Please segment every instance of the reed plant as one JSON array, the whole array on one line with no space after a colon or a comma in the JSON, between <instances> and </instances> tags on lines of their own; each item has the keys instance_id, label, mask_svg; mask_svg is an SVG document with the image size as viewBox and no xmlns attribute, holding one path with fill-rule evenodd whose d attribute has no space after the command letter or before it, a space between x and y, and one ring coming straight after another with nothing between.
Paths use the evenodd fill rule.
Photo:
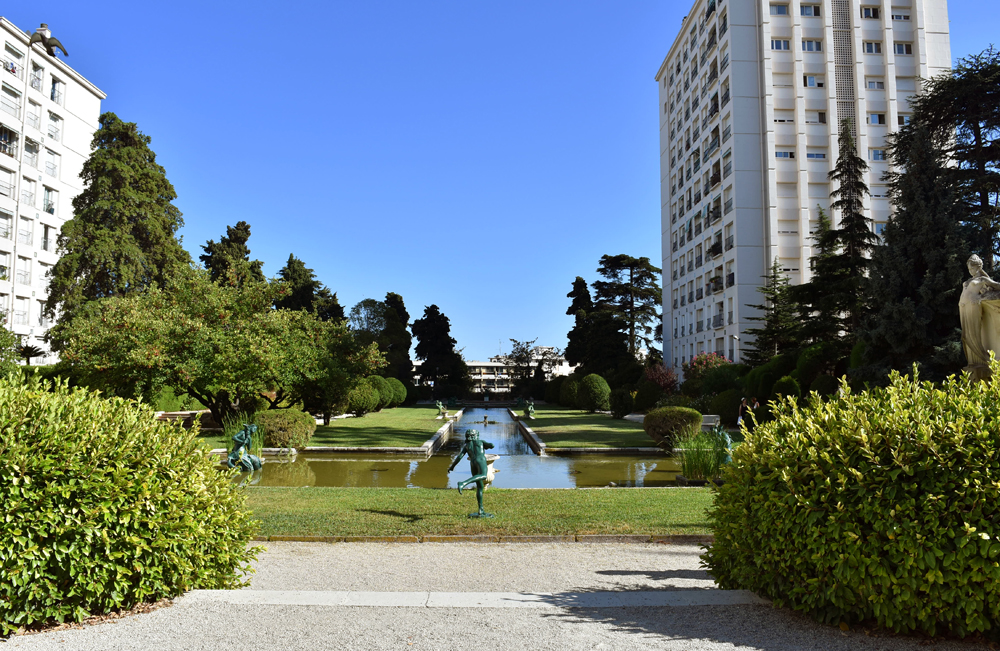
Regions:
<instances>
[{"instance_id":1,"label":"reed plant","mask_svg":"<svg viewBox=\"0 0 1000 651\"><path fill-rule=\"evenodd\" d=\"M730 440L727 432L723 426L718 426L707 432L698 432L687 435L678 442L678 453L680 457L681 473L687 480L711 480L719 477L722 466L730 460Z\"/></svg>"},{"instance_id":2,"label":"reed plant","mask_svg":"<svg viewBox=\"0 0 1000 651\"><path fill-rule=\"evenodd\" d=\"M251 437L250 454L260 457L262 452L265 434L264 427L257 423L257 413L250 413L240 412L232 416L222 419L223 433L226 444L227 454L233 452L233 438L245 425L252 424L257 425L257 431Z\"/></svg>"}]
</instances>

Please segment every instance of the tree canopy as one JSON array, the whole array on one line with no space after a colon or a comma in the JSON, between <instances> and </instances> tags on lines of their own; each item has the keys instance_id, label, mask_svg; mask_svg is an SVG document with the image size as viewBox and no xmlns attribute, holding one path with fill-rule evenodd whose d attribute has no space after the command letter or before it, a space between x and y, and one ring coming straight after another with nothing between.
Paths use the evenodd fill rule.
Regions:
<instances>
[{"instance_id":1,"label":"tree canopy","mask_svg":"<svg viewBox=\"0 0 1000 651\"><path fill-rule=\"evenodd\" d=\"M210 240L202 247L205 253L198 257L210 273L212 281L217 282L222 278L226 277L228 272L238 260L249 264L238 267L245 270L247 280L253 282L260 282L265 279L262 270L263 262L259 260L250 261L250 250L247 244L251 234L250 226L247 222L240 220L235 226L227 226L227 233L217 242Z\"/></svg>"},{"instance_id":2,"label":"tree canopy","mask_svg":"<svg viewBox=\"0 0 1000 651\"><path fill-rule=\"evenodd\" d=\"M757 289L765 298L765 304L749 306L763 311L763 316L750 318L747 320L762 322L761 328L748 328L745 334L753 336L754 340L748 349L744 350L743 360L751 366L763 365L776 355L794 350L801 345L801 323L796 302L792 298L789 277L783 272L779 258L775 257L769 272L764 278L764 284Z\"/></svg>"},{"instance_id":3,"label":"tree canopy","mask_svg":"<svg viewBox=\"0 0 1000 651\"><path fill-rule=\"evenodd\" d=\"M659 276L661 269L653 265L647 257L637 258L623 254L613 256L603 255L600 260L597 272L607 280L596 280L593 285L598 308L610 311L624 326L627 335L628 353L635 358L641 345L649 348L655 338L653 325L662 322L659 311L662 301L662 290Z\"/></svg>"},{"instance_id":4,"label":"tree canopy","mask_svg":"<svg viewBox=\"0 0 1000 651\"><path fill-rule=\"evenodd\" d=\"M57 245L61 256L50 272L49 291L45 309L47 317L59 319L49 332L53 348L59 351L65 344L64 326L71 321L88 301L144 291L152 287L163 287L172 276L190 264L190 256L182 247L176 233L183 225L181 213L172 203L176 193L150 146L151 138L139 131L136 124L120 120L113 112L102 113L91 144L93 151L84 163L81 174L84 189L73 200L74 216L62 226Z\"/></svg>"},{"instance_id":5,"label":"tree canopy","mask_svg":"<svg viewBox=\"0 0 1000 651\"><path fill-rule=\"evenodd\" d=\"M434 382L434 393L436 397L447 397L464 394L471 385L467 366L456 348L457 341L450 336L450 320L441 312L439 307L433 304L425 308L423 317L412 322L411 330L418 343L415 348L416 357L421 360L420 373L422 382Z\"/></svg>"},{"instance_id":6,"label":"tree canopy","mask_svg":"<svg viewBox=\"0 0 1000 651\"><path fill-rule=\"evenodd\" d=\"M321 320L343 320L344 314L336 295L318 281L312 269L306 267L303 261L297 258L294 254L290 254L287 263L279 272L278 276L286 284L286 292L276 301L275 306L280 309L301 310L313 313Z\"/></svg>"}]
</instances>

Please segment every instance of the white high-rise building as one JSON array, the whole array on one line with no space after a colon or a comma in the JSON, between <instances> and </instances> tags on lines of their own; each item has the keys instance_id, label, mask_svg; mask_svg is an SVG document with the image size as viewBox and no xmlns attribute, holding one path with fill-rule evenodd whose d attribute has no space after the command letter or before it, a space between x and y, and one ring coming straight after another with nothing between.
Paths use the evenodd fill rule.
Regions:
<instances>
[{"instance_id":1,"label":"white high-rise building","mask_svg":"<svg viewBox=\"0 0 1000 651\"><path fill-rule=\"evenodd\" d=\"M47 350L42 338L50 326L41 312L47 295L47 273L57 259L56 240L63 223L72 217L72 199L82 191L81 168L89 154L105 94L60 59L48 55L40 43L28 48L30 34L23 32L5 18L0 17L0 34L3 40L0 98L0 309L7 317L6 326L21 337L23 342ZM51 36L43 24L39 31L46 36Z\"/></svg>"},{"instance_id":2,"label":"white high-rise building","mask_svg":"<svg viewBox=\"0 0 1000 651\"><path fill-rule=\"evenodd\" d=\"M831 185L826 176L837 160L839 122L847 118L853 125L859 153L869 161L870 215L880 233L891 211L882 177L887 168L884 146L887 133L909 119L908 97L920 90L921 81L951 68L947 0L698 0L691 9L657 74L660 120L664 329L664 360L676 367L701 352L718 352L738 361L745 330L760 325L747 319L759 311L746 306L764 302L757 290L775 257L794 284L807 281L819 208L825 209L837 227L839 216L829 212Z\"/></svg>"}]
</instances>

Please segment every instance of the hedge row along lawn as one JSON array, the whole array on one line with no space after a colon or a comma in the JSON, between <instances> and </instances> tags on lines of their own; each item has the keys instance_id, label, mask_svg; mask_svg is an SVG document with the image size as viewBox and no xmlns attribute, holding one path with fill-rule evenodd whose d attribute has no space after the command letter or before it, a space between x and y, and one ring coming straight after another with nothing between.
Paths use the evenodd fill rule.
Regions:
<instances>
[{"instance_id":1,"label":"hedge row along lawn","mask_svg":"<svg viewBox=\"0 0 1000 651\"><path fill-rule=\"evenodd\" d=\"M254 487L248 490L247 505L261 522L259 535L342 536L456 535L490 534L495 535L650 534L655 535L710 534L706 512L712 501L712 491L707 488L668 488L563 490L541 489L536 490L488 489L484 502L487 511L497 516L491 519L469 519L467 514L476 510L475 491L467 491L403 488L288 488Z\"/></svg>"},{"instance_id":2,"label":"hedge row along lawn","mask_svg":"<svg viewBox=\"0 0 1000 651\"><path fill-rule=\"evenodd\" d=\"M621 419L613 419L609 414L593 413L547 405L536 406L535 419L524 421L540 438L548 447L592 447L609 448L632 447L656 447L655 443L643 430L642 424Z\"/></svg>"}]
</instances>

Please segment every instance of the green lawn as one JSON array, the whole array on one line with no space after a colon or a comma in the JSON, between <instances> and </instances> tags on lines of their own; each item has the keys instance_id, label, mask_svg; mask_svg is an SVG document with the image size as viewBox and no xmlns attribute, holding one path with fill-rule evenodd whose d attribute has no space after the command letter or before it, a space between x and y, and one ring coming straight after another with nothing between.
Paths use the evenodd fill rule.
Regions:
<instances>
[{"instance_id":1,"label":"green lawn","mask_svg":"<svg viewBox=\"0 0 1000 651\"><path fill-rule=\"evenodd\" d=\"M497 517L482 520L467 518L467 514L476 510L475 491L465 491L406 488L291 488L253 487L248 489L247 505L261 522L260 535L337 536L462 535L486 534L501 535L642 534L662 535L711 533L706 515L712 499L712 490L707 488L681 488L529 490L488 489L483 505Z\"/></svg>"},{"instance_id":2,"label":"green lawn","mask_svg":"<svg viewBox=\"0 0 1000 651\"><path fill-rule=\"evenodd\" d=\"M608 448L629 447L655 447L655 442L642 430L642 424L613 418L606 414L595 414L553 406L545 405L536 407L535 420L525 420L525 424L533 430L546 445L553 448L590 447Z\"/></svg>"},{"instance_id":3,"label":"green lawn","mask_svg":"<svg viewBox=\"0 0 1000 651\"><path fill-rule=\"evenodd\" d=\"M436 433L446 422L436 419L439 410L433 405L414 405L387 409L378 413L370 413L360 418L349 418L332 420L330 426L318 426L309 446L366 447L419 447Z\"/></svg>"},{"instance_id":4,"label":"green lawn","mask_svg":"<svg viewBox=\"0 0 1000 651\"><path fill-rule=\"evenodd\" d=\"M227 448L227 442L221 432L208 432L204 433L200 433L197 438L206 448L210 449Z\"/></svg>"}]
</instances>

